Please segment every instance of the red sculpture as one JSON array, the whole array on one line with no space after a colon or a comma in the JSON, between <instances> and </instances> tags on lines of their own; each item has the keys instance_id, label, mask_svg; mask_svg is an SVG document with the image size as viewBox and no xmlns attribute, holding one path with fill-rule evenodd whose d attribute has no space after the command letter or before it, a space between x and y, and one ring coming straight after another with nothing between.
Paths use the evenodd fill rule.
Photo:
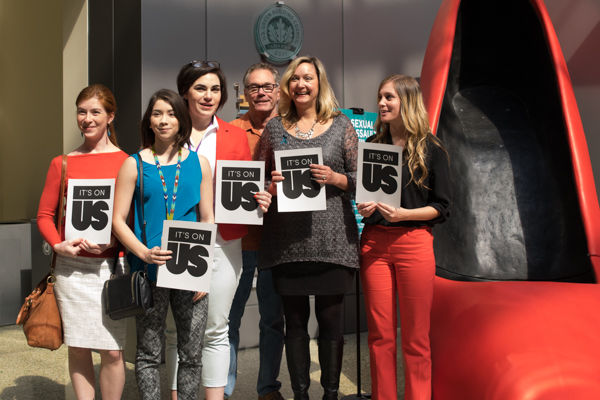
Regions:
<instances>
[{"instance_id":1,"label":"red sculpture","mask_svg":"<svg viewBox=\"0 0 600 400\"><path fill-rule=\"evenodd\" d=\"M457 189L450 223L435 230L438 267L431 324L434 398L443 400L600 399L600 267L600 213L585 136L564 57L543 0L443 0L432 30L421 75L421 84L432 127L448 148Z\"/></svg>"}]
</instances>

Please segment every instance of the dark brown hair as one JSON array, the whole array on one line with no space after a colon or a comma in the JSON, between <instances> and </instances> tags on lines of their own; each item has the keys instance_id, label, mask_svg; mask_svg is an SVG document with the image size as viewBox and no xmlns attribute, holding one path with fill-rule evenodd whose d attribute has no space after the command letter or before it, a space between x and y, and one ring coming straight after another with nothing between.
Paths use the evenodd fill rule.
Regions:
<instances>
[{"instance_id":1,"label":"dark brown hair","mask_svg":"<svg viewBox=\"0 0 600 400\"><path fill-rule=\"evenodd\" d=\"M179 94L183 97L198 78L207 74L213 73L217 75L220 83L221 98L217 109L221 109L227 100L227 85L225 76L218 63L214 62L210 62L192 61L192 62L185 64L180 70L177 77L177 87ZM184 99L186 103L188 102Z\"/></svg>"},{"instance_id":2,"label":"dark brown hair","mask_svg":"<svg viewBox=\"0 0 600 400\"><path fill-rule=\"evenodd\" d=\"M189 142L192 128L192 124L187 107L181 96L171 90L165 89L161 89L154 93L151 97L141 122L141 128L142 148L151 147L155 141L155 135L150 125L150 120L155 103L159 100L163 100L171 105L175 116L179 123L179 130L176 136L176 146L180 147Z\"/></svg>"}]
</instances>

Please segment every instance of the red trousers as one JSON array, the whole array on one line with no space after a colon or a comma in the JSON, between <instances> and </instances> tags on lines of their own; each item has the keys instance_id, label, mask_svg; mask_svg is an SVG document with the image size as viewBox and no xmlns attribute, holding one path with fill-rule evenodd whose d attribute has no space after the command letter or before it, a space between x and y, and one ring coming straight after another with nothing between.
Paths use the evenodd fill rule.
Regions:
<instances>
[{"instance_id":1,"label":"red trousers","mask_svg":"<svg viewBox=\"0 0 600 400\"><path fill-rule=\"evenodd\" d=\"M433 250L433 238L430 228L416 228L375 226L366 226L362 234L361 253L361 279L365 298L368 327L368 339L373 400L397 399L396 361L397 355L397 319L396 296L399 304L401 330L401 337L405 377L405 399L422 399L429 400L431 396L431 361L429 331L435 269L435 260Z\"/></svg>"}]
</instances>

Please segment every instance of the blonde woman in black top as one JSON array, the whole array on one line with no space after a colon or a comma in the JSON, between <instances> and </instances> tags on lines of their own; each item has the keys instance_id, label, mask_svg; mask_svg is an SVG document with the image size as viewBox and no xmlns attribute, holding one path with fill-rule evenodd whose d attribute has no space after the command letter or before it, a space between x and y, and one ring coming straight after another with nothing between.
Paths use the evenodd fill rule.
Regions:
<instances>
[{"instance_id":1,"label":"blonde woman in black top","mask_svg":"<svg viewBox=\"0 0 600 400\"><path fill-rule=\"evenodd\" d=\"M367 202L358 204L358 210L364 218L365 227L361 241L361 278L365 297L369 334L368 338L373 398L379 400L397 399L396 364L396 341L397 324L396 296L400 309L402 346L405 369L405 399L431 399L431 361L429 339L429 317L432 301L435 264L431 229L433 225L444 221L449 216L450 190L447 154L438 139L431 134L420 88L415 78L402 75L392 75L381 82L378 93L379 113L375 128L377 133L367 141L403 146L401 205Z\"/></svg>"}]
</instances>

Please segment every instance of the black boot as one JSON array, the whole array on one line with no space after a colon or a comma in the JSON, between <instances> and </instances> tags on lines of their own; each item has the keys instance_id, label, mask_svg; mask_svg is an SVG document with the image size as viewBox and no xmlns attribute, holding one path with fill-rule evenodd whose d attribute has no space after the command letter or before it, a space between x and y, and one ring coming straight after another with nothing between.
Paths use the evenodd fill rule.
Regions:
<instances>
[{"instance_id":1,"label":"black boot","mask_svg":"<svg viewBox=\"0 0 600 400\"><path fill-rule=\"evenodd\" d=\"M308 400L308 390L310 383L310 377L309 373L310 367L309 338L308 337L299 337L285 338L285 347L288 369L292 388L294 395L294 400Z\"/></svg>"},{"instance_id":2,"label":"black boot","mask_svg":"<svg viewBox=\"0 0 600 400\"><path fill-rule=\"evenodd\" d=\"M338 394L343 352L343 339L319 339L318 353L321 370L321 384L324 390L323 400L338 400Z\"/></svg>"}]
</instances>

